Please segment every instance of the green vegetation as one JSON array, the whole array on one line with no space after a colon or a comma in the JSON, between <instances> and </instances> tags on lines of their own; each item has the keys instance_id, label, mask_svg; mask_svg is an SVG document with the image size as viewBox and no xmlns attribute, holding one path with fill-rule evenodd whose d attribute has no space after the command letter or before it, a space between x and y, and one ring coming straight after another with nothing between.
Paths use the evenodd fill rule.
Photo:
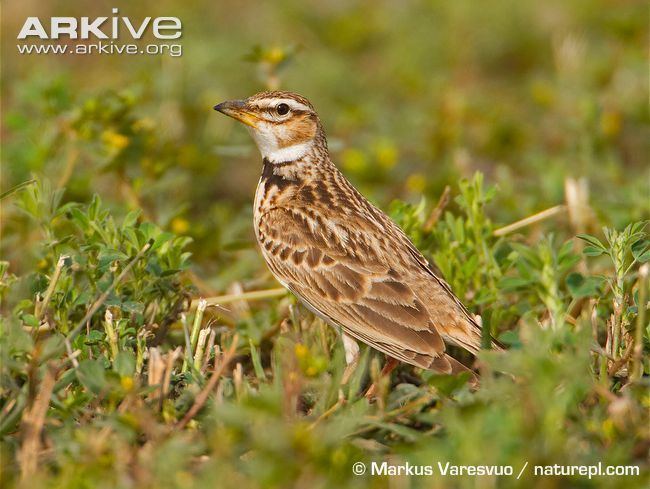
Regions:
<instances>
[{"instance_id":1,"label":"green vegetation","mask_svg":"<svg viewBox=\"0 0 650 489\"><path fill-rule=\"evenodd\" d=\"M111 56L70 57L3 55L2 248L0 267L0 450L2 487L558 487L646 487L649 480L650 288L650 189L647 94L647 11L635 2L523 2L503 0L476 7L476 2L305 2L213 3L144 2L124 13L129 16L178 15L184 23L182 58ZM276 85L303 93L315 103L328 133L333 158L355 185L392 215L424 253L434 261L459 296L508 351L482 351L476 363L482 377L480 389L471 392L464 377L442 376L403 365L380 385L377 401L369 404L361 392L380 372L383 356L364 347L360 364L348 384L341 386L345 355L338 336L274 283L253 243L251 201L260 168L258 155L244 129L211 111L213 104ZM640 466L639 476L534 476L534 465L595 465ZM434 465L434 477L355 476L354 462ZM458 477L437 475L438 461L446 465L512 465L514 476ZM17 30L29 12L3 10L3 30ZM90 15L83 5L74 5L66 15ZM461 361L473 362L466 353L451 350Z\"/></svg>"}]
</instances>

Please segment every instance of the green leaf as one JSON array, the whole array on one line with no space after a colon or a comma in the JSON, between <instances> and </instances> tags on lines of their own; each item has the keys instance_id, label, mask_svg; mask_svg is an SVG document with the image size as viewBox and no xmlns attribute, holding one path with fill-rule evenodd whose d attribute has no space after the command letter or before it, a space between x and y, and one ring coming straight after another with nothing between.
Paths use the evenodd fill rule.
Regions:
<instances>
[{"instance_id":1,"label":"green leaf","mask_svg":"<svg viewBox=\"0 0 650 489\"><path fill-rule=\"evenodd\" d=\"M32 338L22 327L22 326L15 322L11 322L5 332L4 327L0 338L7 342L8 347L7 350L15 354L18 353L25 353L31 351L33 348L33 342ZM2 343L3 349L5 343Z\"/></svg>"},{"instance_id":2,"label":"green leaf","mask_svg":"<svg viewBox=\"0 0 650 489\"><path fill-rule=\"evenodd\" d=\"M70 218L77 226L81 231L86 232L90 227L90 221L87 216L87 215L82 212L79 208L75 207L76 208L71 208L69 212Z\"/></svg>"},{"instance_id":3,"label":"green leaf","mask_svg":"<svg viewBox=\"0 0 650 489\"><path fill-rule=\"evenodd\" d=\"M167 232L162 232L156 237L153 245L152 246L152 250L156 250L159 249L162 245L171 240L175 236L171 233Z\"/></svg>"},{"instance_id":4,"label":"green leaf","mask_svg":"<svg viewBox=\"0 0 650 489\"><path fill-rule=\"evenodd\" d=\"M471 375L469 372L463 372L457 375L449 375L433 374L428 380L428 384L433 386L441 392L444 396L449 396L466 384Z\"/></svg>"},{"instance_id":5,"label":"green leaf","mask_svg":"<svg viewBox=\"0 0 650 489\"><path fill-rule=\"evenodd\" d=\"M108 386L104 367L102 360L84 360L81 361L77 370L77 377L80 383L88 390L95 394L99 394L106 390Z\"/></svg>"},{"instance_id":6,"label":"green leaf","mask_svg":"<svg viewBox=\"0 0 650 489\"><path fill-rule=\"evenodd\" d=\"M96 344L104 340L104 338L105 334L102 332L98 330L91 330L87 336L84 342L87 345L91 345Z\"/></svg>"},{"instance_id":7,"label":"green leaf","mask_svg":"<svg viewBox=\"0 0 650 489\"><path fill-rule=\"evenodd\" d=\"M262 381L266 379L266 376L264 371L259 353L252 340L249 337L249 345L251 353L251 357L253 364L254 370L257 378Z\"/></svg>"},{"instance_id":8,"label":"green leaf","mask_svg":"<svg viewBox=\"0 0 650 489\"><path fill-rule=\"evenodd\" d=\"M500 280L498 285L500 289L506 291L510 291L517 290L523 288L527 286L531 283L531 280L525 278L517 277L507 277Z\"/></svg>"},{"instance_id":9,"label":"green leaf","mask_svg":"<svg viewBox=\"0 0 650 489\"><path fill-rule=\"evenodd\" d=\"M55 333L54 335L46 339L43 344L41 351L40 357L40 361L44 362L50 359L59 357L64 353L65 349L65 339L63 335L59 333Z\"/></svg>"},{"instance_id":10,"label":"green leaf","mask_svg":"<svg viewBox=\"0 0 650 489\"><path fill-rule=\"evenodd\" d=\"M25 188L36 182L35 178L25 181L18 184L6 191L0 194L0 201Z\"/></svg>"},{"instance_id":11,"label":"green leaf","mask_svg":"<svg viewBox=\"0 0 650 489\"><path fill-rule=\"evenodd\" d=\"M516 348L520 348L522 345L521 339L516 331L509 330L503 333L499 336L498 340L506 345Z\"/></svg>"},{"instance_id":12,"label":"green leaf","mask_svg":"<svg viewBox=\"0 0 650 489\"><path fill-rule=\"evenodd\" d=\"M562 270L568 270L580 261L580 257L573 252L573 242L570 240L564 243L558 252L558 264Z\"/></svg>"},{"instance_id":13,"label":"green leaf","mask_svg":"<svg viewBox=\"0 0 650 489\"><path fill-rule=\"evenodd\" d=\"M605 253L605 249L598 248L593 246L586 246L583 250L583 254L587 256L599 256Z\"/></svg>"},{"instance_id":14,"label":"green leaf","mask_svg":"<svg viewBox=\"0 0 650 489\"><path fill-rule=\"evenodd\" d=\"M131 227L135 225L142 212L141 210L136 210L129 212L125 217L122 223L122 228L123 230Z\"/></svg>"},{"instance_id":15,"label":"green leaf","mask_svg":"<svg viewBox=\"0 0 650 489\"><path fill-rule=\"evenodd\" d=\"M123 261L128 259L128 256L118 250L112 249L104 249L99 253L98 258L98 269L103 272L115 261Z\"/></svg>"},{"instance_id":16,"label":"green leaf","mask_svg":"<svg viewBox=\"0 0 650 489\"><path fill-rule=\"evenodd\" d=\"M400 383L391 391L388 397L387 408L389 409L397 409L419 396L421 392L419 388L412 384L404 383Z\"/></svg>"},{"instance_id":17,"label":"green leaf","mask_svg":"<svg viewBox=\"0 0 650 489\"><path fill-rule=\"evenodd\" d=\"M140 302L134 301L124 301L126 302L122 302L120 306L123 311L130 313L142 313L144 310L144 306L145 305Z\"/></svg>"},{"instance_id":18,"label":"green leaf","mask_svg":"<svg viewBox=\"0 0 650 489\"><path fill-rule=\"evenodd\" d=\"M113 370L121 376L124 377L132 377L135 371L136 361L135 356L133 352L129 350L124 350L119 352L114 361Z\"/></svg>"},{"instance_id":19,"label":"green leaf","mask_svg":"<svg viewBox=\"0 0 650 489\"><path fill-rule=\"evenodd\" d=\"M639 240L633 244L631 248L632 254L636 261L642 263L646 262L650 260L650 241L646 240Z\"/></svg>"},{"instance_id":20,"label":"green leaf","mask_svg":"<svg viewBox=\"0 0 650 489\"><path fill-rule=\"evenodd\" d=\"M39 326L39 322L37 318L34 315L30 314L23 314L21 317L22 322L28 326L30 326L36 328Z\"/></svg>"},{"instance_id":21,"label":"green leaf","mask_svg":"<svg viewBox=\"0 0 650 489\"><path fill-rule=\"evenodd\" d=\"M406 426L395 423L391 423L375 421L371 421L368 425L373 425L379 428L387 430L403 438L408 442L413 442L419 438L419 432L413 429Z\"/></svg>"},{"instance_id":22,"label":"green leaf","mask_svg":"<svg viewBox=\"0 0 650 489\"><path fill-rule=\"evenodd\" d=\"M566 279L566 285L572 297L577 298L595 296L600 294L600 287L603 283L603 279L599 277L586 277L579 273L575 272L568 275Z\"/></svg>"},{"instance_id":23,"label":"green leaf","mask_svg":"<svg viewBox=\"0 0 650 489\"><path fill-rule=\"evenodd\" d=\"M578 234L577 237L582 240L588 243L594 247L599 248L604 251L607 249L605 247L599 239L591 235L585 234Z\"/></svg>"}]
</instances>

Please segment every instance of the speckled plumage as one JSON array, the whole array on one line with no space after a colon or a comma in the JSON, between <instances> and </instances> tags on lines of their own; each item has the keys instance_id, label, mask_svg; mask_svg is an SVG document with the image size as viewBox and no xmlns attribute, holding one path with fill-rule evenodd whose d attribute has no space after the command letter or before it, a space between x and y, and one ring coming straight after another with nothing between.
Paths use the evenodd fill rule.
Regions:
<instances>
[{"instance_id":1,"label":"speckled plumage","mask_svg":"<svg viewBox=\"0 0 650 489\"><path fill-rule=\"evenodd\" d=\"M255 233L263 255L273 275L315 313L350 337L361 341L402 362L447 373L463 370L464 366L445 353L445 342L454 343L474 353L480 349L481 328L442 278L436 268L430 265L399 227L385 214L359 193L331 161L324 132L312 105L301 96L287 92L263 92L241 102L241 113L220 105L217 109L244 122L250 127L264 155L262 175L257 188L254 206ZM279 117L278 103L291 104L289 115ZM292 159L280 161L283 154L292 154ZM280 137L260 142L260 132L267 138Z\"/></svg>"}]
</instances>

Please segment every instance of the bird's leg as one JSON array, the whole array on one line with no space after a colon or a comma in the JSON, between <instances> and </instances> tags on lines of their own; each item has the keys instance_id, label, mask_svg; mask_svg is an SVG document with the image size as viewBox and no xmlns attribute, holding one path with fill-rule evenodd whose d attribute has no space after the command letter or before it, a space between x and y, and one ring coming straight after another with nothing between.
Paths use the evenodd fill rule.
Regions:
<instances>
[{"instance_id":1,"label":"bird's leg","mask_svg":"<svg viewBox=\"0 0 650 489\"><path fill-rule=\"evenodd\" d=\"M378 383L385 377L389 375L396 368L400 361L388 356L386 358L386 362L380 373L379 377L368 389L365 394L366 399L370 399L374 397L376 393Z\"/></svg>"},{"instance_id":2,"label":"bird's leg","mask_svg":"<svg viewBox=\"0 0 650 489\"><path fill-rule=\"evenodd\" d=\"M346 385L357 366L359 355L359 347L357 343L354 339L343 332L342 337L345 352L346 362L346 367L343 373L341 381L341 385Z\"/></svg>"}]
</instances>

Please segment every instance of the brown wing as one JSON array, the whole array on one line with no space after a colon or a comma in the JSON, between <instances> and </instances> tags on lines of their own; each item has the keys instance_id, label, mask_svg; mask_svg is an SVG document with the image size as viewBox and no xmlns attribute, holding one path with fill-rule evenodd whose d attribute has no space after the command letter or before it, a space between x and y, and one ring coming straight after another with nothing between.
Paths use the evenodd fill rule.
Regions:
<instances>
[{"instance_id":1,"label":"brown wing","mask_svg":"<svg viewBox=\"0 0 650 489\"><path fill-rule=\"evenodd\" d=\"M346 333L399 360L426 368L435 363L437 370L450 370L444 351L445 347L441 335L446 333L444 325L440 331L441 322L458 315L444 288L430 275L409 248L413 246L400 231L398 235L384 223L363 216L345 215L345 228L336 219L324 221L316 215L307 215L299 210L276 208L266 212L259 224L259 240L268 265L278 280L305 302L307 306L327 321L343 328ZM431 308L442 310L431 314Z\"/></svg>"}]
</instances>

